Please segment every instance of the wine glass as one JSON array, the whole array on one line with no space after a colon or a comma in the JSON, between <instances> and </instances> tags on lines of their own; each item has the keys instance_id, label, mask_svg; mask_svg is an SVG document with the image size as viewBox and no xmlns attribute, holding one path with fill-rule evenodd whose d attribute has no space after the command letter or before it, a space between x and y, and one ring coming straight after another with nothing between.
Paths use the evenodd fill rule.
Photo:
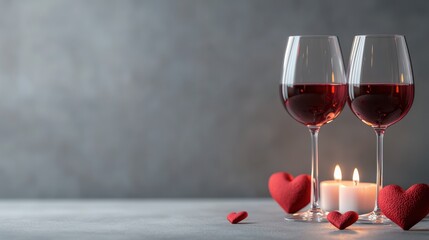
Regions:
<instances>
[{"instance_id":1,"label":"wine glass","mask_svg":"<svg viewBox=\"0 0 429 240\"><path fill-rule=\"evenodd\" d=\"M319 222L325 221L325 213L319 206L319 198L320 200L318 173L318 134L321 126L334 120L341 112L347 100L347 85L342 56L337 37L335 36L291 36L288 40L284 62L283 75L280 87L280 92L284 106L290 116L300 123L308 127L311 135L311 148L312 152L311 167L311 204L310 209L304 212L288 215L285 219L290 221Z\"/></svg>"},{"instance_id":2,"label":"wine glass","mask_svg":"<svg viewBox=\"0 0 429 240\"><path fill-rule=\"evenodd\" d=\"M362 35L355 36L349 63L348 76L349 105L354 114L366 124L370 126L375 130L377 141L377 159L376 196L375 207L373 212L360 216L360 223L383 224L390 223L390 220L383 215L378 205L378 194L383 185L383 139L385 131L388 127L401 120L408 112L412 105L414 97L414 89L412 69L405 37L400 35Z\"/></svg>"}]
</instances>

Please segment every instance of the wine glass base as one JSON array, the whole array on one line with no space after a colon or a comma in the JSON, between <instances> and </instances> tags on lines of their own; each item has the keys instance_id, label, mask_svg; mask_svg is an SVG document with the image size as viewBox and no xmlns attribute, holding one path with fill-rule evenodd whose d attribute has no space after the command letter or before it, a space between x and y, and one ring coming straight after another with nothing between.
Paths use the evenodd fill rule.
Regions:
<instances>
[{"instance_id":1,"label":"wine glass base","mask_svg":"<svg viewBox=\"0 0 429 240\"><path fill-rule=\"evenodd\" d=\"M381 213L371 212L371 213L360 215L358 220L357 223L364 224L370 224L383 225L387 225L392 223L391 220Z\"/></svg>"},{"instance_id":2,"label":"wine glass base","mask_svg":"<svg viewBox=\"0 0 429 240\"><path fill-rule=\"evenodd\" d=\"M315 223L319 223L326 222L326 216L323 210L319 209L315 210L309 209L308 211L292 214L285 216L285 220L287 221L300 222Z\"/></svg>"}]
</instances>

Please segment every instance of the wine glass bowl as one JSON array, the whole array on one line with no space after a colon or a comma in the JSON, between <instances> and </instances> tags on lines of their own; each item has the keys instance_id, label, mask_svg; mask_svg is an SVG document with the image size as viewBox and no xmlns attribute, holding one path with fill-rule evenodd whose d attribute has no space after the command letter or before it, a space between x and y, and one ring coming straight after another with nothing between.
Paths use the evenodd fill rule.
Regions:
<instances>
[{"instance_id":1,"label":"wine glass bowl","mask_svg":"<svg viewBox=\"0 0 429 240\"><path fill-rule=\"evenodd\" d=\"M308 127L311 137L312 160L311 180L312 178L310 207L309 211L294 214L287 216L286 220L294 221L315 222L320 222L325 221L325 215L323 210L319 206L318 156L318 135L320 127L334 120L341 112L347 100L347 85L341 52L337 37L333 36L290 36L286 48L283 71L283 77L280 84L280 94L284 106L289 115L298 122Z\"/></svg>"},{"instance_id":2,"label":"wine glass bowl","mask_svg":"<svg viewBox=\"0 0 429 240\"><path fill-rule=\"evenodd\" d=\"M400 35L361 35L355 37L352 50L348 73L349 97L349 105L356 116L369 126L381 128L387 128L402 119L408 112L413 102L414 94L413 75L407 47L405 37Z\"/></svg>"},{"instance_id":3,"label":"wine glass bowl","mask_svg":"<svg viewBox=\"0 0 429 240\"><path fill-rule=\"evenodd\" d=\"M378 206L378 193L383 185L383 141L385 130L402 119L409 111L412 105L414 97L414 84L411 63L405 37L400 35L361 35L354 38L348 71L348 92L349 98L348 102L352 111L360 120L374 129L377 137L377 159L376 198L374 211L359 218L360 223L385 224L390 222L382 213Z\"/></svg>"}]
</instances>

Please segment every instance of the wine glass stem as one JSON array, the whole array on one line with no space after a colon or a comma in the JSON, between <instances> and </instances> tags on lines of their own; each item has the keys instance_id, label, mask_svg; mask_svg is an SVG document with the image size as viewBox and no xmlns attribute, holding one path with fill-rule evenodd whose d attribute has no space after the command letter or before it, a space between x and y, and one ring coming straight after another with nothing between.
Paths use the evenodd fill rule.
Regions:
<instances>
[{"instance_id":1,"label":"wine glass stem","mask_svg":"<svg viewBox=\"0 0 429 240\"><path fill-rule=\"evenodd\" d=\"M381 215L381 211L378 205L378 201L379 193L380 190L383 186L383 144L384 138L385 128L374 128L375 132L376 132L377 144L377 167L376 188L376 194L374 212L377 215Z\"/></svg>"},{"instance_id":2,"label":"wine glass stem","mask_svg":"<svg viewBox=\"0 0 429 240\"><path fill-rule=\"evenodd\" d=\"M320 211L319 202L320 195L319 194L319 190L318 169L318 135L320 128L321 127L315 126L308 126L311 136L311 151L312 155L311 164L311 182L312 180L311 189L311 206L310 211L315 212L316 212Z\"/></svg>"}]
</instances>

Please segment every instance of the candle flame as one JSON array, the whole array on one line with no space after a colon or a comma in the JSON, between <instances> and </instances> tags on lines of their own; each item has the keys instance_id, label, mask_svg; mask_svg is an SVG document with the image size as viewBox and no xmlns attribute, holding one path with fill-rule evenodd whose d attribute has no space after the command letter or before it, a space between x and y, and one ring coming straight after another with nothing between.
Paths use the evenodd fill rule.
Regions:
<instances>
[{"instance_id":1,"label":"candle flame","mask_svg":"<svg viewBox=\"0 0 429 240\"><path fill-rule=\"evenodd\" d=\"M341 181L342 179L342 175L341 170L338 164L335 166L334 175L334 179L338 181Z\"/></svg>"},{"instance_id":2,"label":"candle flame","mask_svg":"<svg viewBox=\"0 0 429 240\"><path fill-rule=\"evenodd\" d=\"M357 168L355 168L353 174L353 181L354 185L357 185L358 184L360 180L359 175Z\"/></svg>"}]
</instances>

